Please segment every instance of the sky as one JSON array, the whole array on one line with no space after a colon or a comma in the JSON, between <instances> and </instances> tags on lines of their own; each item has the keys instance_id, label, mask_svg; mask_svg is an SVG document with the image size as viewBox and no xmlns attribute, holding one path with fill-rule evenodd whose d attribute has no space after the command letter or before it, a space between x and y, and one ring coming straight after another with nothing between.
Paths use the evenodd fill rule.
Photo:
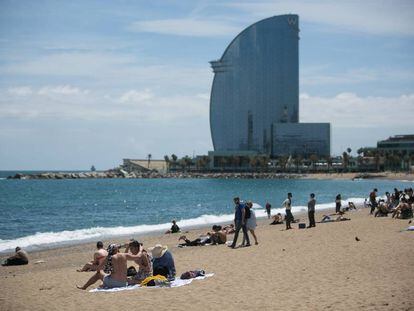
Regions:
<instances>
[{"instance_id":1,"label":"sky","mask_svg":"<svg viewBox=\"0 0 414 311\"><path fill-rule=\"evenodd\" d=\"M300 122L330 122L332 129L332 154L341 154L348 146L354 151L363 146L375 146L377 141L399 134L414 134L414 1L202 1L192 0L112 1L84 0L60 1L0 0L0 170L62 170L89 169L93 163L98 170L110 169L122 163L122 158L146 158L149 153L155 160L174 153L179 156L205 154L212 148L209 120L209 100L213 74L208 62L219 58L233 38L252 23L271 16L291 13L300 15L299 61L300 65Z\"/></svg>"}]
</instances>

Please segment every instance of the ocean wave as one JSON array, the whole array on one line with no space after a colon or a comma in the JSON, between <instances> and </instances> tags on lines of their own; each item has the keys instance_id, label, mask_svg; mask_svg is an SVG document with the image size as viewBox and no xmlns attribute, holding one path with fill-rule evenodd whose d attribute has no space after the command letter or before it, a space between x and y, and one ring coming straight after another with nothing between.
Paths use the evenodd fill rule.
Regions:
<instances>
[{"instance_id":1,"label":"ocean wave","mask_svg":"<svg viewBox=\"0 0 414 311\"><path fill-rule=\"evenodd\" d=\"M164 224L130 226L126 227L121 226L115 227L97 227L77 230L56 232L40 232L32 235L10 240L0 240L0 253L13 251L17 245L29 251L48 249L63 246L67 246L119 236L133 236L157 232L162 232L170 228L171 223L163 223ZM234 214L225 214L223 215L203 215L196 218L188 219L180 219L177 223L182 229L186 229L200 227L209 225L229 222L233 221ZM257 218L263 218L267 217L265 209L257 203L252 204ZM342 200L342 205L344 206L351 202L357 205L362 205L365 200L364 198L350 198L346 200ZM334 208L335 203L323 203L316 205L316 210L321 210ZM292 212L294 213L307 211L307 206L292 206ZM284 208L272 208L272 214L280 213L284 213Z\"/></svg>"}]
</instances>

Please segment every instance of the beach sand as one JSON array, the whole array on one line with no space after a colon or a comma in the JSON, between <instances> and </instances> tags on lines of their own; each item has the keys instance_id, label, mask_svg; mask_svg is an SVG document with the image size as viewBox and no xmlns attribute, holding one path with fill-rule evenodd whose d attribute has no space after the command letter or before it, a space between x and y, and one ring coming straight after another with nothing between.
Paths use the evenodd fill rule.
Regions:
<instances>
[{"instance_id":1,"label":"beach sand","mask_svg":"<svg viewBox=\"0 0 414 311\"><path fill-rule=\"evenodd\" d=\"M0 267L0 310L101 310L140 309L145 308L157 310L414 310L414 232L401 231L408 227L408 221L389 218L375 218L368 215L368 209L362 209L348 214L352 221L318 224L314 229L299 230L294 223L295 230L284 231L284 225L269 226L269 220L260 220L257 230L260 245L232 250L224 245L198 247L176 248L179 235L148 236L140 239L146 248L158 243L167 244L174 256L178 275L187 270L201 268L216 275L207 279L193 282L189 285L177 288L143 289L113 293L91 293L77 289L75 285L84 283L93 273L79 273L75 270L91 259L95 245L90 244L32 253L30 265L17 267ZM186 235L193 239L208 229L196 229ZM316 219L320 220L323 212L318 212ZM45 260L40 264L33 264L39 260ZM303 214L300 219L307 220Z\"/></svg>"}]
</instances>

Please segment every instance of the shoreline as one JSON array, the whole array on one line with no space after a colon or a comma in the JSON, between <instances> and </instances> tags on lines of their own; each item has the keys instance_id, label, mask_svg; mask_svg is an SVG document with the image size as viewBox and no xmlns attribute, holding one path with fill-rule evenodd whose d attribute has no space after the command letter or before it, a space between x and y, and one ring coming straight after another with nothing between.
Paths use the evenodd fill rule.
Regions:
<instances>
[{"instance_id":1,"label":"shoreline","mask_svg":"<svg viewBox=\"0 0 414 311\"><path fill-rule=\"evenodd\" d=\"M15 246L19 246L33 253L45 251L57 250L78 245L86 245L95 243L99 240L105 241L110 240L118 240L122 238L131 238L132 235L136 238L145 238L149 236L152 237L161 235L170 228L171 224L169 223L162 223L164 224L146 225L146 224L128 227L122 227L124 231L129 229L133 232L133 228L148 226L163 227L141 232L133 233L111 234L104 235L101 237L97 237L75 240L72 242L68 240L49 245L45 243L44 246L40 243L27 246L18 242L19 239L23 239L33 237L33 235L23 237L12 240L14 245L7 250L0 251L0 258L6 256L13 254ZM203 214L197 218L189 219L183 219L176 221L184 233L189 231L200 230L210 230L213 224L221 225L231 223L233 215L231 214L226 214L224 215L208 215L217 217L219 220L213 222L185 225L179 223L182 222L186 222L203 217ZM316 205L316 212L326 212L334 209L335 202L329 202L327 203L321 203ZM260 208L254 208L258 222L267 219L267 216L264 207ZM292 211L295 215L302 216L306 216L305 206L297 205L298 206L293 206ZM347 205L350 199L354 202L356 206L363 207L363 198L349 198L342 201L343 206ZM284 214L284 209L281 207L276 208L272 207L272 215L278 212ZM74 233L79 231L95 229L93 228L87 228L89 229L68 230L68 232ZM45 232L41 234L56 234L53 232ZM105 228L109 230L114 228Z\"/></svg>"}]
</instances>

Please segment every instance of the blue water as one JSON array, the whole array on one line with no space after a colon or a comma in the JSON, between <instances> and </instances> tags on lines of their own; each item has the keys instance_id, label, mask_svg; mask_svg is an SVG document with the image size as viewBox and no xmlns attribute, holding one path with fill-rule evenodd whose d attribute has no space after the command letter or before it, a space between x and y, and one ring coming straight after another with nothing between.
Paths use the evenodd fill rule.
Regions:
<instances>
[{"instance_id":1,"label":"blue water","mask_svg":"<svg viewBox=\"0 0 414 311\"><path fill-rule=\"evenodd\" d=\"M319 206L328 207L333 202L336 194L341 193L344 200L367 197L373 187L378 187L380 195L395 188L405 188L414 186L412 182L372 180L349 181L345 180L279 180L199 179L100 179L78 180L9 180L1 179L0 184L0 252L10 249L17 243L25 247L40 247L123 234L138 234L168 228L171 219L180 220L179 225L184 226L198 225L230 220L233 211L232 198L237 195L246 200L251 200L263 206L268 200L274 208L279 208L288 191L293 193L293 205L299 210L305 207L310 192L315 192Z\"/></svg>"}]
</instances>

